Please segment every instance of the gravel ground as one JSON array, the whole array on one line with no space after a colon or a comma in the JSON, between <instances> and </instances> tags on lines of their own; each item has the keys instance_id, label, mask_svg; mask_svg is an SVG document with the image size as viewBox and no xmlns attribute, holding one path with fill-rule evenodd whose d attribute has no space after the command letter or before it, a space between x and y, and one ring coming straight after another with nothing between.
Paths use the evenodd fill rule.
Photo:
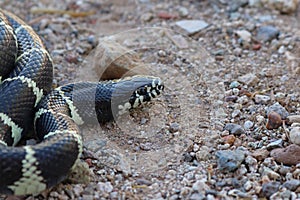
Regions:
<instances>
[{"instance_id":1,"label":"gravel ground","mask_svg":"<svg viewBox=\"0 0 300 200\"><path fill-rule=\"evenodd\" d=\"M0 199L160 199L290 199L300 199L300 78L300 69L299 60L300 52L299 11L296 6L299 1L238 0L230 2L222 0L206 1L151 1L147 0L101 1L57 0L0 1L0 6L18 15L34 28L43 39L53 58L55 73L54 86L80 80L98 80L100 75L96 71L110 64L100 59L98 53L103 47L96 46L105 38L124 46L142 63L146 73L161 77L164 81L166 88L164 94L150 105L133 112L101 127L93 125L82 127L85 149L82 159L84 176L76 176L37 196L17 197L0 195ZM286 5L280 2L291 2Z\"/></svg>"}]
</instances>

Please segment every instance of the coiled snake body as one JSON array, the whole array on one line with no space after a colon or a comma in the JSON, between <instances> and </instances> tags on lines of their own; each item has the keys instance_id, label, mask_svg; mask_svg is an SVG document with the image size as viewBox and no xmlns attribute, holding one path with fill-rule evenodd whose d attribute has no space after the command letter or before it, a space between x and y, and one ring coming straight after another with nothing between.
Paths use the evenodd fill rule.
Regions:
<instances>
[{"instance_id":1,"label":"coiled snake body","mask_svg":"<svg viewBox=\"0 0 300 200\"><path fill-rule=\"evenodd\" d=\"M62 181L81 155L82 149L82 142L78 126L96 116L99 122L106 122L111 120L117 115L151 100L162 92L163 86L159 78L148 76L136 76L119 80L94 83L90 82L82 82L70 84L51 90L53 76L52 61L41 40L33 30L15 15L0 9L0 75L1 79L0 92L0 193L20 195L29 194L36 194ZM21 138L33 127L40 143L35 145L17 146Z\"/></svg>"}]
</instances>

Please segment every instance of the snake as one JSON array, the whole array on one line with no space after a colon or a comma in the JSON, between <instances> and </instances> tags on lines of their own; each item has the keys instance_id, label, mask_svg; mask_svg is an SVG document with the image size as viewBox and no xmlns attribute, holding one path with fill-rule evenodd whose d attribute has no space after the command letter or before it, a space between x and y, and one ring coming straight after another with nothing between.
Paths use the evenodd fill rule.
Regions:
<instances>
[{"instance_id":1,"label":"snake","mask_svg":"<svg viewBox=\"0 0 300 200\"><path fill-rule=\"evenodd\" d=\"M148 75L138 75L112 80L93 82L84 81L71 83L53 88L53 63L50 55L37 33L21 19L11 12L4 10L0 10L0 77L1 81L0 86L0 194L17 195L32 195L37 194L58 184L67 178L68 172L73 169L80 158L83 150L82 134L78 126L91 122L95 117L98 123L105 123L113 120L117 117L152 100L162 93L164 86L160 78ZM36 139L36 144L24 144L23 140L31 137Z\"/></svg>"}]
</instances>

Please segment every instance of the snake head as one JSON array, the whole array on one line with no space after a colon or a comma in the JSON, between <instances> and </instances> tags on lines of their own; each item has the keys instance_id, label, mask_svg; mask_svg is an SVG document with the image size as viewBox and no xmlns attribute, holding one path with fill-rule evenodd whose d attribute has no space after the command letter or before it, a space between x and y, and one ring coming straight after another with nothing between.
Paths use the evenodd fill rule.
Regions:
<instances>
[{"instance_id":1,"label":"snake head","mask_svg":"<svg viewBox=\"0 0 300 200\"><path fill-rule=\"evenodd\" d=\"M118 102L117 105L118 112L116 114L121 115L125 113L129 110L137 107L150 101L160 95L164 89L164 86L160 78L155 77L151 76L135 76L131 77L122 79L117 82L116 89L113 95L112 94L113 98L115 96ZM123 98L120 98L121 94L124 94ZM124 101L118 101L122 99Z\"/></svg>"}]
</instances>

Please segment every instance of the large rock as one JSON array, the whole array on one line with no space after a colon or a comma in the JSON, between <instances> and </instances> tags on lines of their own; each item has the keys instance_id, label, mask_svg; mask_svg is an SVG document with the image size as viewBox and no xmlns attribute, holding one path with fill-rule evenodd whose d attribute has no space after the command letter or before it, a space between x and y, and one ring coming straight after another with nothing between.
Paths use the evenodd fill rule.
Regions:
<instances>
[{"instance_id":1,"label":"large rock","mask_svg":"<svg viewBox=\"0 0 300 200\"><path fill-rule=\"evenodd\" d=\"M232 150L234 151L228 150L224 150L222 151L217 151L216 154L218 166L219 169L223 171L233 172L238 169L241 164L244 160L245 158L245 154L243 151L239 150Z\"/></svg>"},{"instance_id":2,"label":"large rock","mask_svg":"<svg viewBox=\"0 0 300 200\"><path fill-rule=\"evenodd\" d=\"M275 149L271 151L271 155L277 162L282 163L286 165L295 165L299 163L300 163L300 146L293 144L292 144L285 148L281 148Z\"/></svg>"},{"instance_id":3,"label":"large rock","mask_svg":"<svg viewBox=\"0 0 300 200\"><path fill-rule=\"evenodd\" d=\"M107 39L100 40L96 50L94 66L98 76L101 80L116 79L120 78L124 76L130 76L138 74L146 74L146 70L147 66L140 60L138 54L133 51L112 40Z\"/></svg>"}]
</instances>

